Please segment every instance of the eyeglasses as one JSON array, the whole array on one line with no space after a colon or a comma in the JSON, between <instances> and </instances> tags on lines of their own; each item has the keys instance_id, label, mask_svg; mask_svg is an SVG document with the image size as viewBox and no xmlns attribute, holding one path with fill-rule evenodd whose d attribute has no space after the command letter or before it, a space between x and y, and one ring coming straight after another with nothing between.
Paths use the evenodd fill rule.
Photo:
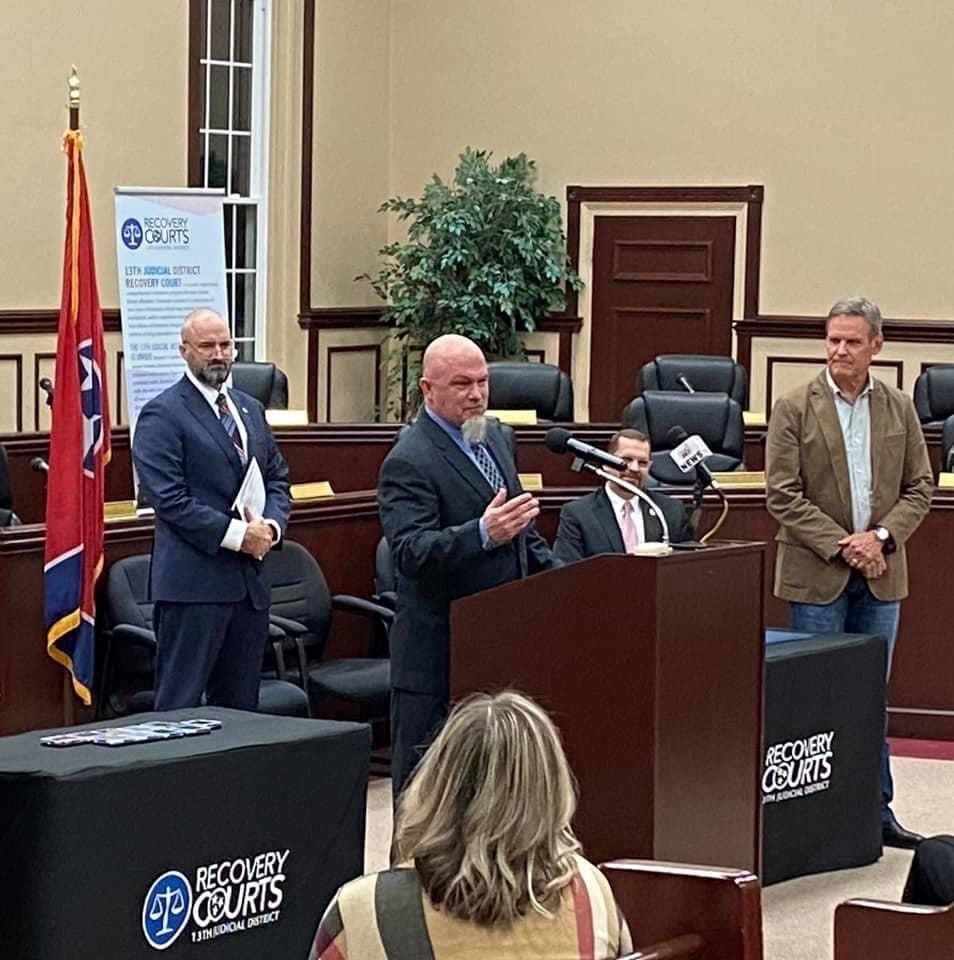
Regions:
<instances>
[{"instance_id":1,"label":"eyeglasses","mask_svg":"<svg viewBox=\"0 0 954 960\"><path fill-rule=\"evenodd\" d=\"M213 355L218 351L227 356L233 354L235 347L233 341L230 339L222 341L203 341L196 343L189 341L184 341L184 344L188 345L202 354L209 356Z\"/></svg>"}]
</instances>

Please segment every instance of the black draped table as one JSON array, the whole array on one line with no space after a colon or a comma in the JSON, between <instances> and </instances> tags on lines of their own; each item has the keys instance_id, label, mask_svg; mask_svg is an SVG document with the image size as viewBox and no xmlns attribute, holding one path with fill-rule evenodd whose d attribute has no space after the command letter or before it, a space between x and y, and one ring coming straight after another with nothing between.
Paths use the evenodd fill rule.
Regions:
<instances>
[{"instance_id":1,"label":"black draped table","mask_svg":"<svg viewBox=\"0 0 954 960\"><path fill-rule=\"evenodd\" d=\"M798 876L871 863L881 855L881 793L879 772L881 751L884 740L886 645L884 637L848 634L801 635L779 631L767 631L765 694L765 750L762 783L763 815L763 885Z\"/></svg>"},{"instance_id":2,"label":"black draped table","mask_svg":"<svg viewBox=\"0 0 954 960\"><path fill-rule=\"evenodd\" d=\"M117 747L85 745L57 749L40 745L40 736L58 731L38 731L0 739L0 955L6 960L74 960L78 957L124 960L162 956L172 959L304 958L321 913L339 886L362 872L370 728L363 724L278 717L208 707L132 717L70 729L203 717L221 721L223 727L207 735Z\"/></svg>"}]
</instances>

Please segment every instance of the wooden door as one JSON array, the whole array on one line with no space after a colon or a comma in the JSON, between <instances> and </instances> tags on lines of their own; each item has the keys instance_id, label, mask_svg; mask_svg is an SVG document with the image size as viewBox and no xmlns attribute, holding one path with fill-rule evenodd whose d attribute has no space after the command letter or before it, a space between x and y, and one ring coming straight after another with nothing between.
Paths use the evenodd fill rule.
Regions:
<instances>
[{"instance_id":1,"label":"wooden door","mask_svg":"<svg viewBox=\"0 0 954 960\"><path fill-rule=\"evenodd\" d=\"M631 216L595 218L593 263L589 419L593 422L618 422L622 408L634 397L638 369L658 354L673 353L731 355L731 348L736 218L732 217Z\"/></svg>"}]
</instances>

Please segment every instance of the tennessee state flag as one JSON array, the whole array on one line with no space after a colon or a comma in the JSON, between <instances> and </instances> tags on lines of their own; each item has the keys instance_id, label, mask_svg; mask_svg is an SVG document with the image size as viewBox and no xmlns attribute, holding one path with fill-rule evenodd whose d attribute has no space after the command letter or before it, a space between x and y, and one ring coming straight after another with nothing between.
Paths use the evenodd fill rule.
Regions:
<instances>
[{"instance_id":1,"label":"tennessee state flag","mask_svg":"<svg viewBox=\"0 0 954 960\"><path fill-rule=\"evenodd\" d=\"M48 654L71 672L74 691L89 706L94 672L95 585L103 565L104 468L110 457L110 434L105 373L106 368L102 319L95 270L92 231L80 133L69 130L63 140L68 160L65 250L55 372L46 513L45 576L45 618Z\"/></svg>"}]
</instances>

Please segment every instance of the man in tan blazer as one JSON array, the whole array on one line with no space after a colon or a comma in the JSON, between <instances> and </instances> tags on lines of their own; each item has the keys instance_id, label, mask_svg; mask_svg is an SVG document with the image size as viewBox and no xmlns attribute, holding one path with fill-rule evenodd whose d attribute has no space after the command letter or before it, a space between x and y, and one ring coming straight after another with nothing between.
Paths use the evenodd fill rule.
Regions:
<instances>
[{"instance_id":1,"label":"man in tan blazer","mask_svg":"<svg viewBox=\"0 0 954 960\"><path fill-rule=\"evenodd\" d=\"M773 407L768 430L766 454L767 509L780 524L775 575L775 595L791 602L793 630L815 633L842 632L880 634L887 638L889 669L899 621L900 601L908 591L905 543L928 512L934 483L923 435L911 398L871 377L868 367L883 345L881 311L866 298L841 299L830 310L826 326L827 369L811 382L781 398ZM881 768L883 841L887 845L913 848L922 838L900 826L889 807L893 792L887 744L883 745Z\"/></svg>"}]
</instances>

